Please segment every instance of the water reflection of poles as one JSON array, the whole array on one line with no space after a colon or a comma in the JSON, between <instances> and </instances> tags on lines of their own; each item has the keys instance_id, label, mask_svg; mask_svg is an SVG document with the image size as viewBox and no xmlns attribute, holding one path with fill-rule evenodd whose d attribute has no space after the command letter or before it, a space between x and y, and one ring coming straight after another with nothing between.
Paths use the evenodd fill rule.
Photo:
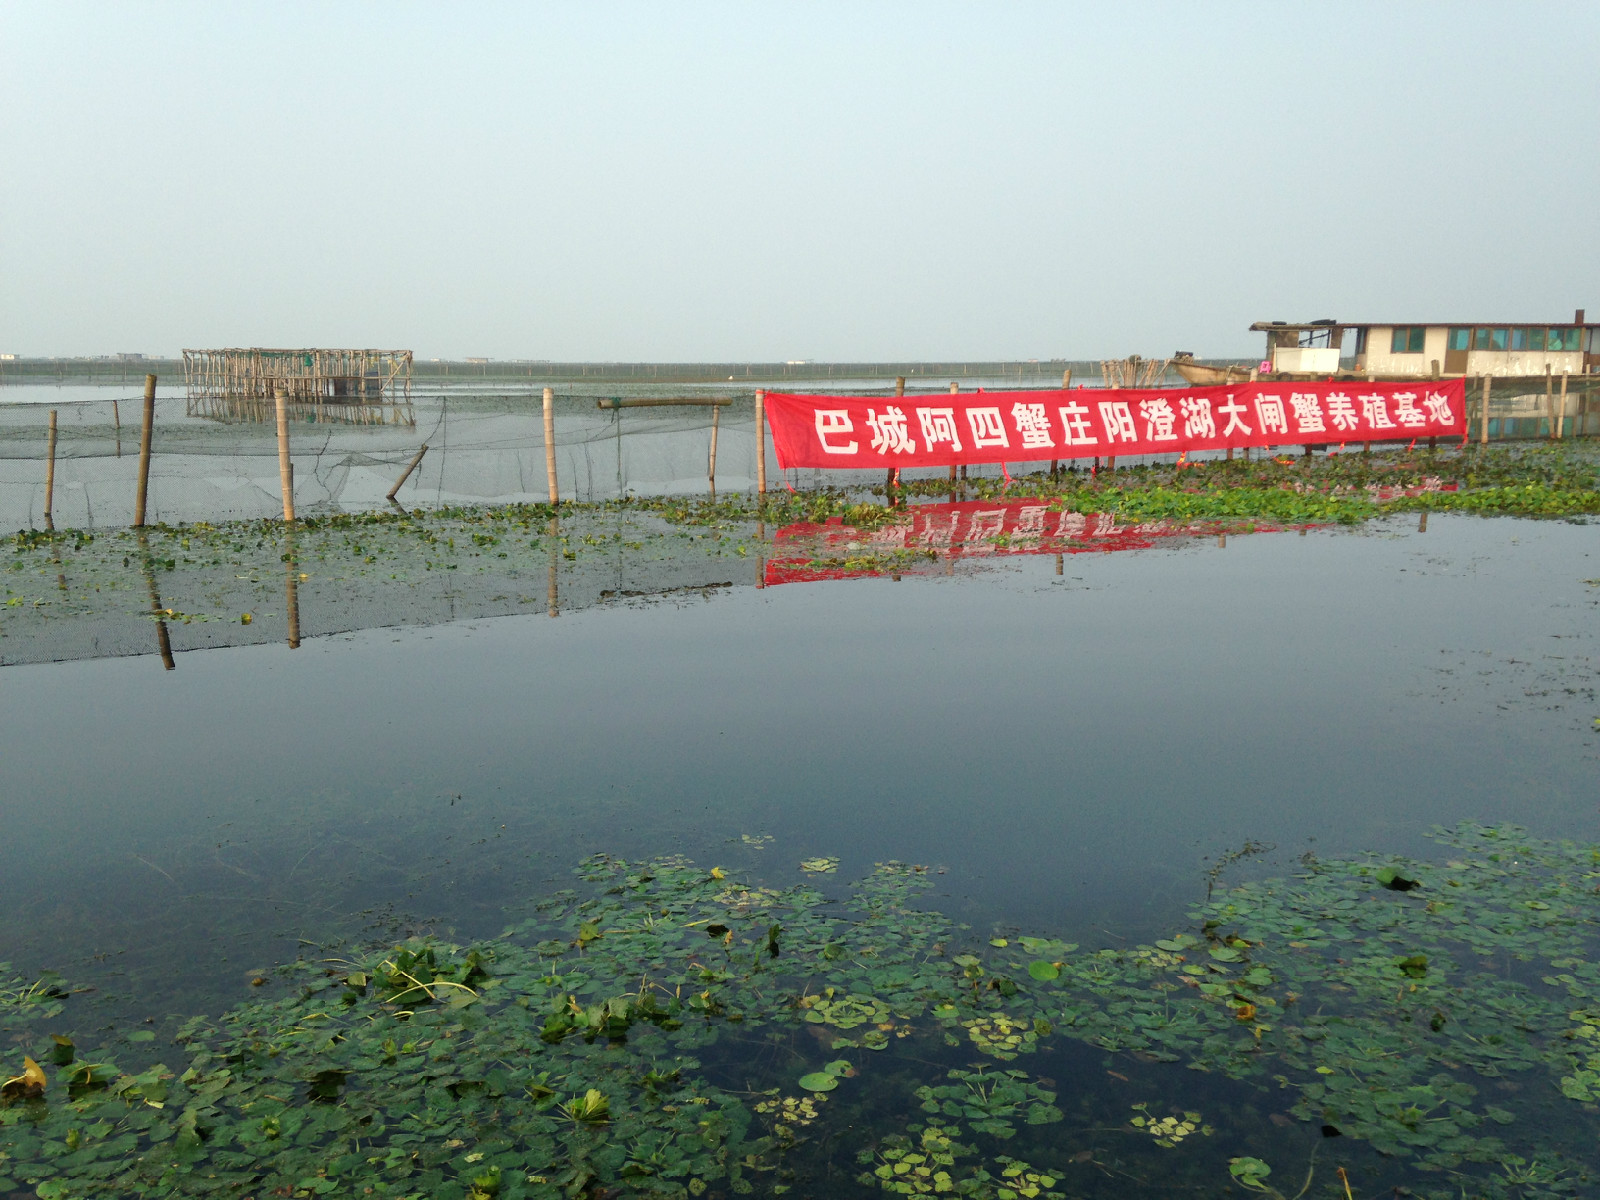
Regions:
<instances>
[{"instance_id":1,"label":"water reflection of poles","mask_svg":"<svg viewBox=\"0 0 1600 1200\"><path fill-rule=\"evenodd\" d=\"M558 519L553 517L549 522L548 531L550 542L547 597L548 601L548 615L552 618L559 616L558 576L560 551Z\"/></svg>"},{"instance_id":2,"label":"water reflection of poles","mask_svg":"<svg viewBox=\"0 0 1600 1200\"><path fill-rule=\"evenodd\" d=\"M288 640L289 649L298 648L301 642L298 594L298 585L297 558L293 527L287 527L285 531L286 593Z\"/></svg>"},{"instance_id":3,"label":"water reflection of poles","mask_svg":"<svg viewBox=\"0 0 1600 1200\"><path fill-rule=\"evenodd\" d=\"M150 553L147 535L141 527L137 534L143 570L150 599L150 609L156 620L159 652L165 669L172 671L175 667L166 621L160 614L164 613L155 579L153 561Z\"/></svg>"},{"instance_id":4,"label":"water reflection of poles","mask_svg":"<svg viewBox=\"0 0 1600 1200\"><path fill-rule=\"evenodd\" d=\"M756 583L757 588L764 588L765 584L765 521L758 521L757 528Z\"/></svg>"}]
</instances>

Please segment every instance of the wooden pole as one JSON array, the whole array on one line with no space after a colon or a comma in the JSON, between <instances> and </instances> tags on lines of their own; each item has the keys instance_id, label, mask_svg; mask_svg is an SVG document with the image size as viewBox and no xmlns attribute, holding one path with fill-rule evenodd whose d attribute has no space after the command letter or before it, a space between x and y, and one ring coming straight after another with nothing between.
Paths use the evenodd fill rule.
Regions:
<instances>
[{"instance_id":1,"label":"wooden pole","mask_svg":"<svg viewBox=\"0 0 1600 1200\"><path fill-rule=\"evenodd\" d=\"M416 454L410 461L398 479L386 495L386 499L393 502L399 490L420 463L429 448L425 442Z\"/></svg>"},{"instance_id":2,"label":"wooden pole","mask_svg":"<svg viewBox=\"0 0 1600 1200\"><path fill-rule=\"evenodd\" d=\"M283 520L287 523L295 521L292 468L290 457L288 422L288 403L287 388L282 382L275 387L276 424L283 512Z\"/></svg>"},{"instance_id":3,"label":"wooden pole","mask_svg":"<svg viewBox=\"0 0 1600 1200\"><path fill-rule=\"evenodd\" d=\"M144 527L145 520L154 414L154 407L157 376L149 373L145 381L137 490L134 523L134 527Z\"/></svg>"},{"instance_id":4,"label":"wooden pole","mask_svg":"<svg viewBox=\"0 0 1600 1200\"><path fill-rule=\"evenodd\" d=\"M719 407L713 405L712 412L712 422L710 436L708 467L708 483L711 496L715 498L715 480L719 425Z\"/></svg>"},{"instance_id":5,"label":"wooden pole","mask_svg":"<svg viewBox=\"0 0 1600 1200\"><path fill-rule=\"evenodd\" d=\"M116 448L115 449L116 457L120 458L122 449L121 442L121 431L119 405L118 400L112 400Z\"/></svg>"},{"instance_id":6,"label":"wooden pole","mask_svg":"<svg viewBox=\"0 0 1600 1200\"><path fill-rule=\"evenodd\" d=\"M48 415L47 461L45 485L44 516L47 526L53 529L53 492L57 439L58 413L56 409L50 409Z\"/></svg>"},{"instance_id":7,"label":"wooden pole","mask_svg":"<svg viewBox=\"0 0 1600 1200\"><path fill-rule=\"evenodd\" d=\"M1561 378L1558 406L1556 412L1554 428L1554 437L1559 440L1563 437L1564 414L1567 403L1569 382L1569 373L1564 372Z\"/></svg>"},{"instance_id":8,"label":"wooden pole","mask_svg":"<svg viewBox=\"0 0 1600 1200\"><path fill-rule=\"evenodd\" d=\"M1480 443L1486 445L1489 439L1489 414L1491 379L1491 375L1485 374L1482 378L1481 423L1481 432Z\"/></svg>"},{"instance_id":9,"label":"wooden pole","mask_svg":"<svg viewBox=\"0 0 1600 1200\"><path fill-rule=\"evenodd\" d=\"M543 390L543 430L547 475L548 502L553 507L559 504L558 482L555 451L554 402L554 393L552 388L546 386Z\"/></svg>"},{"instance_id":10,"label":"wooden pole","mask_svg":"<svg viewBox=\"0 0 1600 1200\"><path fill-rule=\"evenodd\" d=\"M765 391L758 388L755 393L756 456L757 480L757 496L766 494L765 429L764 409Z\"/></svg>"},{"instance_id":11,"label":"wooden pole","mask_svg":"<svg viewBox=\"0 0 1600 1200\"><path fill-rule=\"evenodd\" d=\"M1552 440L1555 438L1554 389L1553 367L1548 361L1546 367L1546 412L1548 428L1548 438Z\"/></svg>"}]
</instances>

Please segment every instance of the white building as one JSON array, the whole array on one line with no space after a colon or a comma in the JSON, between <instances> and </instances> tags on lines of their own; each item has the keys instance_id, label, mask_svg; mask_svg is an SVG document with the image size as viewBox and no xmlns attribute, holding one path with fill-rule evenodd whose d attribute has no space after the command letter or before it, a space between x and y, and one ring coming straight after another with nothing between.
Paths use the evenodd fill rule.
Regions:
<instances>
[{"instance_id":1,"label":"white building","mask_svg":"<svg viewBox=\"0 0 1600 1200\"><path fill-rule=\"evenodd\" d=\"M1332 374L1339 371L1380 376L1538 376L1600 372L1600 324L1586 323L1584 310L1579 309L1570 323L1544 324L1456 323L1385 323L1320 321L1303 324L1258 321L1249 328L1267 335L1266 358L1274 372Z\"/></svg>"}]
</instances>

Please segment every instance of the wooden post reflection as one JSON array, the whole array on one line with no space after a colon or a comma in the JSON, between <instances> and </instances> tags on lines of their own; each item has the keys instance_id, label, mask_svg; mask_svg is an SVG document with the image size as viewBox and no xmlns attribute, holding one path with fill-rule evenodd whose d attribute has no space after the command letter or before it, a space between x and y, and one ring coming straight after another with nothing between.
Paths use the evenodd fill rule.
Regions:
<instances>
[{"instance_id":1,"label":"wooden post reflection","mask_svg":"<svg viewBox=\"0 0 1600 1200\"><path fill-rule=\"evenodd\" d=\"M1059 577L1064 575L1064 555L1059 553L1055 555L1055 575Z\"/></svg>"},{"instance_id":2,"label":"wooden post reflection","mask_svg":"<svg viewBox=\"0 0 1600 1200\"><path fill-rule=\"evenodd\" d=\"M560 555L559 532L558 518L552 518L547 528L550 541L547 596L548 606L548 614L552 619L559 615L558 575Z\"/></svg>"},{"instance_id":3,"label":"wooden post reflection","mask_svg":"<svg viewBox=\"0 0 1600 1200\"><path fill-rule=\"evenodd\" d=\"M765 521L758 521L756 537L758 547L756 557L756 585L758 589L765 587Z\"/></svg>"},{"instance_id":4,"label":"wooden post reflection","mask_svg":"<svg viewBox=\"0 0 1600 1200\"><path fill-rule=\"evenodd\" d=\"M300 647L301 640L298 590L299 576L293 527L286 527L285 535L286 584L287 634L288 646L292 649Z\"/></svg>"},{"instance_id":5,"label":"wooden post reflection","mask_svg":"<svg viewBox=\"0 0 1600 1200\"><path fill-rule=\"evenodd\" d=\"M174 670L175 666L170 641L170 636L165 619L160 615L164 612L154 574L154 563L151 556L146 532L141 527L137 534L143 571L147 585L151 612L155 617L159 651L165 670Z\"/></svg>"},{"instance_id":6,"label":"wooden post reflection","mask_svg":"<svg viewBox=\"0 0 1600 1200\"><path fill-rule=\"evenodd\" d=\"M1423 533L1427 532L1428 512L1424 510L1419 516L1418 532Z\"/></svg>"}]
</instances>

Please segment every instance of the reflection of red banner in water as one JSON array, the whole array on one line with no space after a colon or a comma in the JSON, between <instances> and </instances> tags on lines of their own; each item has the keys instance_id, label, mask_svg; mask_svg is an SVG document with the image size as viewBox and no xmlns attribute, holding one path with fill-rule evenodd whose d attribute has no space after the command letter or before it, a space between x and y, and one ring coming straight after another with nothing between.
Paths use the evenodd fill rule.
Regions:
<instances>
[{"instance_id":1,"label":"reflection of red banner in water","mask_svg":"<svg viewBox=\"0 0 1600 1200\"><path fill-rule=\"evenodd\" d=\"M777 557L767 562L765 576L767 584L876 576L886 573L882 564L871 558L908 551L944 558L978 558L1003 555L1072 554L1149 548L1158 538L1212 535L1238 526L1238 522L1157 520L1140 522L1121 521L1114 514L1055 511L1043 500L915 505L890 524L871 530L856 529L836 518L824 524L797 523L780 528L775 535L775 550L808 548L813 554ZM1253 529L1276 531L1282 526L1258 523Z\"/></svg>"},{"instance_id":2,"label":"reflection of red banner in water","mask_svg":"<svg viewBox=\"0 0 1600 1200\"><path fill-rule=\"evenodd\" d=\"M1457 379L1414 382L1266 382L1182 389L1086 389L878 397L768 393L764 399L777 459L782 468L890 468L1076 459L1101 456L1160 455L1248 447L1393 441L1465 434L1465 381Z\"/></svg>"},{"instance_id":3,"label":"reflection of red banner in water","mask_svg":"<svg viewBox=\"0 0 1600 1200\"><path fill-rule=\"evenodd\" d=\"M1145 549L1164 538L1208 536L1234 532L1271 532L1316 526L1215 520L1172 520L1126 521L1111 513L1083 513L1053 510L1046 499L978 501L916 505L901 510L892 522L872 530L857 529L836 518L822 524L803 522L780 527L773 538L776 556L766 563L765 584L871 577L918 570L916 563L886 565L880 556L931 555L937 559L980 558L1009 555L1058 555ZM1379 502L1430 491L1456 490L1456 486L1429 479L1422 487L1366 488L1367 495Z\"/></svg>"}]
</instances>

